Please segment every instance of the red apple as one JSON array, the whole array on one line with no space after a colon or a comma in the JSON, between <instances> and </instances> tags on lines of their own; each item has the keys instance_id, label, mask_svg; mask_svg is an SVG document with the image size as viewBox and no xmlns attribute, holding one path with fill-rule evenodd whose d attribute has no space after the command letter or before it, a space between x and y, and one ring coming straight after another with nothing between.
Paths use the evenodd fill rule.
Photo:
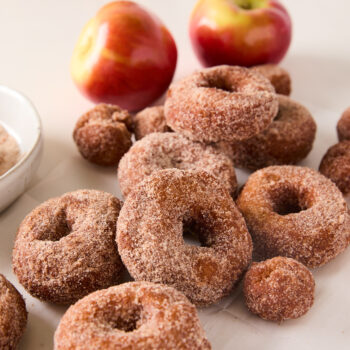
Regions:
<instances>
[{"instance_id":1,"label":"red apple","mask_svg":"<svg viewBox=\"0 0 350 350\"><path fill-rule=\"evenodd\" d=\"M199 0L192 13L190 21L190 35L193 47L198 57L204 66L211 66L225 64L233 65L250 66L269 63L278 63L283 58L287 51L291 40L291 20L287 11L278 1L270 0Z\"/></svg>"},{"instance_id":2,"label":"red apple","mask_svg":"<svg viewBox=\"0 0 350 350\"><path fill-rule=\"evenodd\" d=\"M117 1L108 4L101 8L96 15L84 27L74 51L71 63L71 73L74 81L83 94L96 103L101 102L115 104L131 111L136 111L144 108L161 96L170 84L176 67L177 51L175 43L172 36L160 20L138 5L130 1Z\"/></svg>"}]
</instances>

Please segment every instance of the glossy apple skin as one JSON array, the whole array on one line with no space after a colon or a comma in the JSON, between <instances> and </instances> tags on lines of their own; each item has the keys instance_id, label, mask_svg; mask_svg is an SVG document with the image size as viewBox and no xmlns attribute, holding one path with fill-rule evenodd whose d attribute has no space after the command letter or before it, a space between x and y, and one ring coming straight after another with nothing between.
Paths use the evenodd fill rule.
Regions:
<instances>
[{"instance_id":1,"label":"glossy apple skin","mask_svg":"<svg viewBox=\"0 0 350 350\"><path fill-rule=\"evenodd\" d=\"M190 38L196 54L204 66L212 66L224 64L245 66L249 67L256 65L270 63L279 63L285 55L290 45L292 33L292 26L290 17L287 11L278 1L270 0L243 0L243 2L253 3L258 8L248 9L243 9L236 4L242 0L198 0L190 19Z\"/></svg>"},{"instance_id":2,"label":"glossy apple skin","mask_svg":"<svg viewBox=\"0 0 350 350\"><path fill-rule=\"evenodd\" d=\"M177 59L177 50L173 37L159 19L138 5L130 1L117 1L108 4L101 8L94 18L87 23L81 34L74 51L71 63L71 73L74 81L83 94L96 103L101 102L115 104L130 111L137 111L144 108L153 102L164 93L172 80L175 71Z\"/></svg>"}]
</instances>

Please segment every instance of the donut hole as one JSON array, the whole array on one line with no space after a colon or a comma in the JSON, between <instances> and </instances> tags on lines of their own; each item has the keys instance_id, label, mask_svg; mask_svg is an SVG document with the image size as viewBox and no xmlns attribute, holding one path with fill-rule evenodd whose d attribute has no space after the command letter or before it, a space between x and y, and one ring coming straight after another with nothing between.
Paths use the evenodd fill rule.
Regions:
<instances>
[{"instance_id":1,"label":"donut hole","mask_svg":"<svg viewBox=\"0 0 350 350\"><path fill-rule=\"evenodd\" d=\"M214 88L220 90L222 90L228 92L236 92L237 90L237 88L230 82L222 77L218 75L217 76L209 77L208 78L205 84L202 85L202 87Z\"/></svg>"},{"instance_id":2,"label":"donut hole","mask_svg":"<svg viewBox=\"0 0 350 350\"><path fill-rule=\"evenodd\" d=\"M49 228L48 228L43 232L41 232L39 239L43 241L50 241L55 242L60 240L64 237L68 236L72 231L72 223L67 219L67 215L66 211L62 208L51 220L52 222Z\"/></svg>"},{"instance_id":3,"label":"donut hole","mask_svg":"<svg viewBox=\"0 0 350 350\"><path fill-rule=\"evenodd\" d=\"M276 121L280 120L282 118L283 114L281 110L282 109L279 109L276 115L273 120Z\"/></svg>"},{"instance_id":4,"label":"donut hole","mask_svg":"<svg viewBox=\"0 0 350 350\"><path fill-rule=\"evenodd\" d=\"M186 245L205 247L208 247L207 236L206 232L205 225L201 222L192 218L191 219L187 219L183 221L183 238Z\"/></svg>"},{"instance_id":5,"label":"donut hole","mask_svg":"<svg viewBox=\"0 0 350 350\"><path fill-rule=\"evenodd\" d=\"M107 320L112 329L116 329L120 331L127 332L132 332L139 328L141 326L142 312L142 307L138 305L133 305L135 306L129 306L127 310L122 310L122 312L117 315L112 315L115 317L112 317L108 320Z\"/></svg>"},{"instance_id":6,"label":"donut hole","mask_svg":"<svg viewBox=\"0 0 350 350\"><path fill-rule=\"evenodd\" d=\"M63 221L57 226L56 230L53 235L52 234L50 240L53 241L58 241L64 237L68 236L72 231L71 225L66 221L67 220Z\"/></svg>"},{"instance_id":7,"label":"donut hole","mask_svg":"<svg viewBox=\"0 0 350 350\"><path fill-rule=\"evenodd\" d=\"M300 194L296 188L290 187L282 187L271 192L270 194L272 202L273 211L282 216L290 214L295 214L308 209L308 206L304 199Z\"/></svg>"}]
</instances>

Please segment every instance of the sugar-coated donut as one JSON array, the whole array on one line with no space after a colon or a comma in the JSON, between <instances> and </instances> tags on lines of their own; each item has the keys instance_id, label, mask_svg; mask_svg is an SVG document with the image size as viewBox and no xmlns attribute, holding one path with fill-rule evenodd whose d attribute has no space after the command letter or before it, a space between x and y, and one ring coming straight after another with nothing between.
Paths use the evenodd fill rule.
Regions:
<instances>
[{"instance_id":1,"label":"sugar-coated donut","mask_svg":"<svg viewBox=\"0 0 350 350\"><path fill-rule=\"evenodd\" d=\"M93 293L85 297L69 308L62 318L55 333L54 350L83 349L88 350L92 349L149 350L153 349L204 350L210 350L211 347L200 324L195 308L182 293L168 286L146 282L130 282Z\"/></svg>"},{"instance_id":2,"label":"sugar-coated donut","mask_svg":"<svg viewBox=\"0 0 350 350\"><path fill-rule=\"evenodd\" d=\"M339 141L348 140L350 140L350 107L346 109L339 120L337 124L337 132Z\"/></svg>"},{"instance_id":3,"label":"sugar-coated donut","mask_svg":"<svg viewBox=\"0 0 350 350\"><path fill-rule=\"evenodd\" d=\"M338 143L329 148L325 155L324 155L320 164L319 171L325 176L332 180L338 187L344 195L348 195L350 192L350 140L345 140Z\"/></svg>"},{"instance_id":4,"label":"sugar-coated donut","mask_svg":"<svg viewBox=\"0 0 350 350\"><path fill-rule=\"evenodd\" d=\"M82 156L86 159L93 163L104 166L114 166L118 165L120 159L132 144L131 135L127 128L131 128L131 117L128 112L115 105L99 104L79 118L74 129L73 136L75 142Z\"/></svg>"},{"instance_id":5,"label":"sugar-coated donut","mask_svg":"<svg viewBox=\"0 0 350 350\"><path fill-rule=\"evenodd\" d=\"M237 187L237 182L233 164L229 157L225 155L216 149L210 146L192 141L177 133L153 133L148 135L141 140L137 141L125 155L120 162L118 169L118 177L121 190L125 197L147 176L158 170L173 168L185 170L204 170L208 172L218 179L230 193L235 194Z\"/></svg>"},{"instance_id":6,"label":"sugar-coated donut","mask_svg":"<svg viewBox=\"0 0 350 350\"><path fill-rule=\"evenodd\" d=\"M286 70L279 66L275 64L265 64L263 65L255 66L251 68L253 72L259 73L267 78L271 83L275 87L276 93L288 96L291 94L291 78L289 74Z\"/></svg>"},{"instance_id":7,"label":"sugar-coated donut","mask_svg":"<svg viewBox=\"0 0 350 350\"><path fill-rule=\"evenodd\" d=\"M153 282L168 284L183 292L196 305L205 306L216 302L231 291L241 277L251 260L252 246L251 239L242 216L226 189L211 175L203 171L169 169L158 171L149 176L128 196L118 218L117 239L118 249L123 261L131 275L137 280L147 280ZM200 239L201 246L186 245L183 238L183 232L189 231Z\"/></svg>"},{"instance_id":8,"label":"sugar-coated donut","mask_svg":"<svg viewBox=\"0 0 350 350\"><path fill-rule=\"evenodd\" d=\"M121 205L120 201L112 195L101 191L89 190L78 190L46 201L28 214L21 224L18 231L13 252L13 268L21 284L34 296L43 300L63 304L69 304L94 291L115 284L119 277L122 269L122 265L115 242L116 224Z\"/></svg>"},{"instance_id":9,"label":"sugar-coated donut","mask_svg":"<svg viewBox=\"0 0 350 350\"><path fill-rule=\"evenodd\" d=\"M25 329L27 321L27 313L25 303L21 295L11 283L0 273L0 350L12 350L16 349L18 343Z\"/></svg>"},{"instance_id":10,"label":"sugar-coated donut","mask_svg":"<svg viewBox=\"0 0 350 350\"><path fill-rule=\"evenodd\" d=\"M348 246L350 237L350 222L346 204L340 192L334 183L319 173L308 168L293 166L273 166L256 171L250 176L239 196L237 203L246 221L249 231L253 238L255 259L265 259L280 255L293 258L311 268L323 265L341 253Z\"/></svg>"},{"instance_id":11,"label":"sugar-coated donut","mask_svg":"<svg viewBox=\"0 0 350 350\"><path fill-rule=\"evenodd\" d=\"M169 132L172 130L167 126L164 114L164 106L152 106L154 107L149 107L141 111L134 116L133 121L133 128L135 135L136 140L140 140L145 136L151 133L158 132Z\"/></svg>"},{"instance_id":12,"label":"sugar-coated donut","mask_svg":"<svg viewBox=\"0 0 350 350\"><path fill-rule=\"evenodd\" d=\"M168 91L164 109L167 124L171 129L197 141L212 142L241 140L249 138L263 131L272 121L278 110L278 103L274 88L266 78L246 68L234 66L217 66L219 67L208 68L197 72L172 85Z\"/></svg>"},{"instance_id":13,"label":"sugar-coated donut","mask_svg":"<svg viewBox=\"0 0 350 350\"><path fill-rule=\"evenodd\" d=\"M314 299L315 281L310 271L301 263L293 259L285 257L276 257L262 262L252 264L245 276L243 290L246 304L249 310L263 319L280 322L289 319L296 319L306 314L313 304Z\"/></svg>"},{"instance_id":14,"label":"sugar-coated donut","mask_svg":"<svg viewBox=\"0 0 350 350\"><path fill-rule=\"evenodd\" d=\"M254 170L271 165L296 164L307 156L312 148L316 132L316 124L313 118L307 109L298 103L285 96L278 95L279 107L279 111L270 126L261 133L249 139L232 143L233 161L235 166Z\"/></svg>"}]
</instances>

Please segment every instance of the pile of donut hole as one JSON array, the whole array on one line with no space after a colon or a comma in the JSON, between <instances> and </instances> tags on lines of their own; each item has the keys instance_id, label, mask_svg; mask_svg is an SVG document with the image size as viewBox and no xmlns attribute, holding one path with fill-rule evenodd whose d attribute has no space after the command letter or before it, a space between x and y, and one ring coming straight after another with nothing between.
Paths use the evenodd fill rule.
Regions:
<instances>
[{"instance_id":1,"label":"pile of donut hole","mask_svg":"<svg viewBox=\"0 0 350 350\"><path fill-rule=\"evenodd\" d=\"M249 128L244 125L237 125L245 136L230 138L230 127L222 134L198 131L187 122L167 118L167 106L149 107L133 116L116 106L101 104L85 114L77 121L73 136L82 156L93 163L103 166L118 166L118 177L125 200L124 205L111 195L98 191L76 191L44 203L27 216L19 229L13 255L14 270L22 285L33 295L41 300L64 304L72 304L93 291L113 285L120 276L122 269L119 256L112 259L117 267L106 269L103 258L100 268L93 276L84 276L86 282L65 278L62 294L57 286L50 291L51 280L44 276L45 283L36 275L30 276L38 251L31 255L30 264L24 265L28 258L25 251L31 249L32 242L25 237L31 229L34 233L32 239L52 245L71 235L72 229L66 212L77 206L82 197L93 222L104 224L110 241L116 230L118 249L124 264L135 280L169 284L184 293L191 302L198 306L208 306L229 294L242 278L245 301L250 311L265 319L279 322L304 315L313 304L315 283L309 268L321 266L343 252L350 242L349 220L346 203L339 189L346 195L350 190L350 140L350 109L344 113L337 127L340 143L330 148L321 162L320 171L324 176L313 170L292 165L305 158L311 150L316 132L316 124L307 109L288 97L291 91L291 80L288 72L274 64L248 69L237 67L218 67L200 71L197 75L234 69L236 75L242 75L242 79L255 79L253 86L260 98L251 101L248 112L236 111L236 116L244 118L251 108L265 99L268 107L261 109L271 114L264 123L251 119ZM172 195L182 204L184 192L191 207L204 194L210 196L211 209L204 213L216 222L232 222L232 228L223 224L220 232L214 234L199 226L205 222L203 213L180 207L179 212L186 225L177 231L188 230L199 237L202 247L190 247L204 262L200 269L203 280L195 287L185 278L161 276L161 268L155 271L143 271L142 253L130 232L149 232L157 218L157 211L150 220L143 222L139 213L146 215L149 202L157 208L161 197L171 208ZM222 86L202 86L210 91L217 90L227 98L234 93L241 99L254 97L250 81L244 81L242 92L237 87L230 89L225 80ZM233 164L238 167L255 170L238 194ZM52 232L38 232L48 237L35 237L35 230L40 231L38 212L48 218L52 215ZM213 277L218 271L209 266L211 261L224 266L233 276L224 282ZM64 315L65 330L56 331L55 348L65 349L64 341L69 323ZM190 348L209 349L210 345L202 334L200 344ZM213 257L215 249L224 254L231 249L224 258ZM208 162L194 162L199 153L204 155ZM116 227L104 216L108 212L117 223ZM167 98L172 98L177 87L171 86ZM104 210L95 210L99 202L107 203ZM145 242L142 249L153 249L152 243ZM166 139L171 140L163 149L159 142ZM199 107L204 103L201 91L198 96ZM73 306L67 312L70 318L76 311ZM187 118L185 110L180 108L181 118ZM220 212L218 202L228 210ZM92 241L95 245L101 237L93 237ZM240 250L235 258L232 249ZM139 227L139 219L147 227ZM132 145L132 133L137 141ZM226 248L218 248L223 241ZM180 188L179 195L173 188ZM135 246L135 254L129 251ZM227 122L229 117L218 122ZM251 263L252 254L256 262ZM176 146L176 152L170 148Z\"/></svg>"}]
</instances>

